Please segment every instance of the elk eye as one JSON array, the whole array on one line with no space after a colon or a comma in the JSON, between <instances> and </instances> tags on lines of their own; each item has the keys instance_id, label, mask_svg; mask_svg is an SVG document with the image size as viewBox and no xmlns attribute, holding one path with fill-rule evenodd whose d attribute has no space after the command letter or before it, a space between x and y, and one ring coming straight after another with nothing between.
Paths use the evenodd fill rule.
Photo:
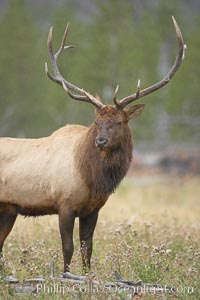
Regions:
<instances>
[{"instance_id":1,"label":"elk eye","mask_svg":"<svg viewBox=\"0 0 200 300\"><path fill-rule=\"evenodd\" d=\"M98 128L98 124L97 121L95 121L95 124Z\"/></svg>"},{"instance_id":2,"label":"elk eye","mask_svg":"<svg viewBox=\"0 0 200 300\"><path fill-rule=\"evenodd\" d=\"M120 120L118 123L117 121L117 125L121 125L122 123Z\"/></svg>"}]
</instances>

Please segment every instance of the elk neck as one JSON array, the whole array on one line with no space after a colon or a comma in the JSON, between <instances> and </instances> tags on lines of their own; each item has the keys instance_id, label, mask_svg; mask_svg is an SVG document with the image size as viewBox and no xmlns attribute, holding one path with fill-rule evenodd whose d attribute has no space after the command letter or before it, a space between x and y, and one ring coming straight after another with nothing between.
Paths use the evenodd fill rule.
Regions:
<instances>
[{"instance_id":1,"label":"elk neck","mask_svg":"<svg viewBox=\"0 0 200 300\"><path fill-rule=\"evenodd\" d=\"M131 138L131 133L130 129L128 125L123 135L120 140L120 146L116 149L107 149L103 150L95 146L96 129L95 125L91 125L91 127L89 127L87 132L79 143L76 148L75 158L77 165L78 170L80 173L83 179L88 186L91 192L91 196L94 198L100 198L108 196L115 191L115 190L128 171L132 157L133 146Z\"/></svg>"}]
</instances>

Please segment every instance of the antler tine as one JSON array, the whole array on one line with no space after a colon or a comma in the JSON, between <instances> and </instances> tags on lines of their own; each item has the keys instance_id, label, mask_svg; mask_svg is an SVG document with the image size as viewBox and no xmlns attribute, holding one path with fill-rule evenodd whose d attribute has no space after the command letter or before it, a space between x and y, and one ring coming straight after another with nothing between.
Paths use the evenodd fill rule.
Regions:
<instances>
[{"instance_id":1,"label":"antler tine","mask_svg":"<svg viewBox=\"0 0 200 300\"><path fill-rule=\"evenodd\" d=\"M118 106L117 94L119 89L119 84L118 84L114 92L113 97L113 101L116 106L117 108Z\"/></svg>"},{"instance_id":2,"label":"antler tine","mask_svg":"<svg viewBox=\"0 0 200 300\"><path fill-rule=\"evenodd\" d=\"M58 50L55 55L56 61L57 59L63 51L64 50L76 47L74 45L70 45L66 46L65 44L67 37L68 33L69 23L68 23L64 32L63 37L62 39L60 48Z\"/></svg>"},{"instance_id":3,"label":"antler tine","mask_svg":"<svg viewBox=\"0 0 200 300\"><path fill-rule=\"evenodd\" d=\"M93 96L85 91L83 89L83 93L85 96L80 95L76 95L72 93L71 92L67 87L68 86L66 86L64 81L62 81L62 85L65 91L72 99L81 101L90 103L97 107L99 109L103 108L106 105L104 105Z\"/></svg>"},{"instance_id":4,"label":"antler tine","mask_svg":"<svg viewBox=\"0 0 200 300\"><path fill-rule=\"evenodd\" d=\"M46 74L49 78L50 79L55 82L61 85L62 84L60 80L61 79L58 79L49 73L47 62L45 64L45 72Z\"/></svg>"},{"instance_id":5,"label":"antler tine","mask_svg":"<svg viewBox=\"0 0 200 300\"><path fill-rule=\"evenodd\" d=\"M51 75L49 72L47 63L45 63L45 71L48 77L53 81L63 86L64 90L67 92L70 97L76 100L78 100L88 102L94 105L98 108L103 108L104 106L101 102L92 95L91 94L76 86L64 79L59 70L57 64L57 60L60 55L65 49L74 48L74 46L72 45L66 46L65 44L68 32L69 27L69 23L68 23L64 32L61 43L60 47L56 53L54 53L53 48L52 38L53 34L53 27L50 27L49 33L48 35L47 44L51 60L52 67L54 75ZM79 94L81 95L74 95L74 94L70 92L73 91Z\"/></svg>"},{"instance_id":6,"label":"antler tine","mask_svg":"<svg viewBox=\"0 0 200 300\"><path fill-rule=\"evenodd\" d=\"M61 45L57 53L57 55L59 55L59 51L60 52L64 51L62 50L65 49L65 44L68 33L69 25L69 21L64 32L62 40Z\"/></svg>"},{"instance_id":7,"label":"antler tine","mask_svg":"<svg viewBox=\"0 0 200 300\"><path fill-rule=\"evenodd\" d=\"M126 106L132 102L149 94L161 88L167 84L168 84L171 79L177 71L181 64L185 56L186 45L184 43L181 31L174 17L172 15L172 18L175 29L177 39L179 48L178 53L174 62L174 63L169 71L165 77L160 81L146 88L147 89L140 90L140 79L138 82L136 93L133 94L124 98L117 102L120 109L122 109Z\"/></svg>"},{"instance_id":8,"label":"antler tine","mask_svg":"<svg viewBox=\"0 0 200 300\"><path fill-rule=\"evenodd\" d=\"M50 75L49 71L48 71L48 67L46 62L46 68L48 72L48 77L49 75L51 76L49 77L53 80L55 79L56 82L61 84L60 78L56 78L61 76L60 75L60 74L57 67L56 63L57 59L56 54L55 56L53 50L52 37L53 31L53 27L50 27L48 36L47 43L48 48L51 60L51 62L54 74L55 74L55 76Z\"/></svg>"},{"instance_id":9,"label":"antler tine","mask_svg":"<svg viewBox=\"0 0 200 300\"><path fill-rule=\"evenodd\" d=\"M137 84L136 93L136 98L139 98L140 96L140 88L141 80L139 79Z\"/></svg>"},{"instance_id":10,"label":"antler tine","mask_svg":"<svg viewBox=\"0 0 200 300\"><path fill-rule=\"evenodd\" d=\"M51 60L52 66L55 76L54 76L49 73L48 66L47 62L45 62L45 72L48 77L53 81L61 85L61 83L60 78L57 78L59 74L57 73L59 73L57 69L56 67L55 69L55 59L53 51L52 39L52 35L53 27L50 27L48 36L47 43L48 48Z\"/></svg>"}]
</instances>

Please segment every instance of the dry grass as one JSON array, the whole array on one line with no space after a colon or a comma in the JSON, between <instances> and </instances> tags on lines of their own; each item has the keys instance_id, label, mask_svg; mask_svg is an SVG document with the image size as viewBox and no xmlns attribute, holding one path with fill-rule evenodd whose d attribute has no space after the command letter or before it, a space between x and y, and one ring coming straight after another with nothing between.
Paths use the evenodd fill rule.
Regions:
<instances>
[{"instance_id":1,"label":"dry grass","mask_svg":"<svg viewBox=\"0 0 200 300\"><path fill-rule=\"evenodd\" d=\"M199 178L190 177L182 179L172 178L146 178L128 177L101 211L94 238L93 266L92 271L97 274L98 279L104 281L110 281L112 273L115 269L126 279L136 280L140 279L144 282L165 284L179 288L179 293L182 299L200 299L200 289L199 285L200 271L200 224L199 220L200 210L199 200L200 190ZM50 261L54 261L57 276L62 269L62 263L61 244L58 229L57 216L51 216L35 219L19 218L12 232L6 242L4 250L5 256L3 270L5 275L12 274L21 280L41 275L49 279L50 267ZM101 290L96 293L79 292L74 294L67 293L64 299L113 299L128 299L125 292L108 294ZM78 246L78 230L76 225L75 232L75 252L72 263L72 271L77 274L81 274L81 261ZM38 299L62 299L61 293L46 293L39 294ZM10 289L1 283L0 299L9 299ZM191 295L186 291L180 291L180 287L192 287L194 291ZM144 299L155 299L155 296L144 295ZM168 294L165 299L174 298Z\"/></svg>"}]
</instances>

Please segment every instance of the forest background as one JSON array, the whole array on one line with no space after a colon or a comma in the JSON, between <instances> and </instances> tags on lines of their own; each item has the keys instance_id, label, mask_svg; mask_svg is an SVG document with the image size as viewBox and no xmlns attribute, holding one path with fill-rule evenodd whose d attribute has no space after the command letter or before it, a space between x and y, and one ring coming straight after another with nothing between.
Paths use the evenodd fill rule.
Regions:
<instances>
[{"instance_id":1,"label":"forest background","mask_svg":"<svg viewBox=\"0 0 200 300\"><path fill-rule=\"evenodd\" d=\"M142 89L162 78L170 68L177 53L177 44L171 16L174 15L182 31L187 48L186 57L179 71L168 86L159 91L140 100L139 103L146 103L145 113L132 123L136 145L158 149L171 145L179 145L179 147L198 147L199 143L200 83L199 85L200 71L198 64L200 57L200 41L199 37L200 19L200 2L195 0L187 1L182 0L172 1L152 0L148 1L130 0L93 0L67 0L36 1L30 0L0 0L0 84L1 88L0 99L0 136L29 137L38 137L45 136L67 123L76 123L88 125L94 120L94 109L89 105L71 100L59 86L51 82L46 76L44 70L44 64L47 60L50 68L49 56L46 43L49 27L54 26L54 48L58 47L66 24L70 21L70 28L68 43L77 46L63 55L58 62L62 73L68 80L92 93L98 93L105 103L111 103L114 89L119 84L119 97L127 96L135 91L138 78L140 78Z\"/></svg>"}]
</instances>

